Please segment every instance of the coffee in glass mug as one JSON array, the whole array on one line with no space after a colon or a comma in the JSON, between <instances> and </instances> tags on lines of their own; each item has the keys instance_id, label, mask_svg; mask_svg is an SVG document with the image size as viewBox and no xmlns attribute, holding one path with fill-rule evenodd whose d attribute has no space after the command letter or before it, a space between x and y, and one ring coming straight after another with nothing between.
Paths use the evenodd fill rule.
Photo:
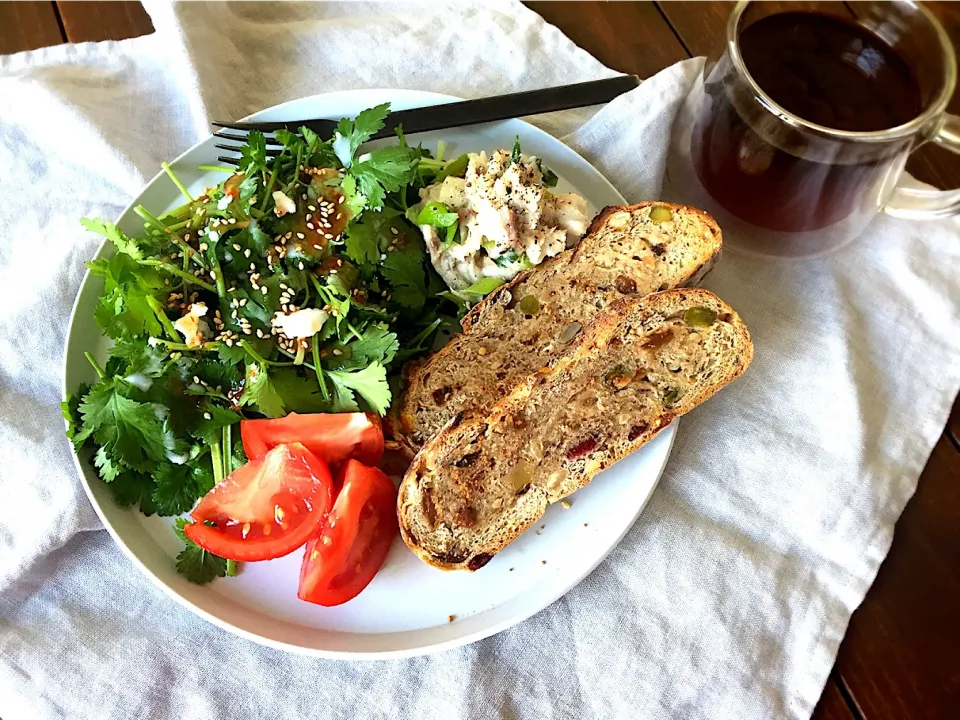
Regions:
<instances>
[{"instance_id":1,"label":"coffee in glass mug","mask_svg":"<svg viewBox=\"0 0 960 720\"><path fill-rule=\"evenodd\" d=\"M686 179L697 182L701 205L716 215L731 242L768 256L809 256L834 250L860 234L879 210L922 219L959 213L960 192L936 192L897 187L910 151L930 140L957 151L960 121L944 112L956 81L954 51L944 31L928 11L910 2L856 3L856 18L841 4L743 2L736 5L728 24L726 47L718 60L706 64L702 84L688 100L680 120L687 126L684 149L694 170ZM682 198L697 204L698 197Z\"/></svg>"}]
</instances>

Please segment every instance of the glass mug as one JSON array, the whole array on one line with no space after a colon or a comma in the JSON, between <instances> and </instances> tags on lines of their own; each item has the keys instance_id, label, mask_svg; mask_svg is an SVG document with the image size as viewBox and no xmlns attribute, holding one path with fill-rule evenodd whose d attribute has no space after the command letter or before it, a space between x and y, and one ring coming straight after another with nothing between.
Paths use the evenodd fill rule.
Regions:
<instances>
[{"instance_id":1,"label":"glass mug","mask_svg":"<svg viewBox=\"0 0 960 720\"><path fill-rule=\"evenodd\" d=\"M929 140L960 153L960 118L945 113L956 83L956 56L947 34L929 11L913 2L855 3L858 19L832 12L837 3L783 2L738 2L727 23L725 50L718 60L705 63L702 79L682 106L675 128L668 180L679 200L703 207L715 215L731 245L766 256L807 257L834 251L860 235L878 211L915 220L960 215L960 191L939 191L898 185L910 152ZM744 59L745 50L769 88L775 86L782 104L775 101L750 72ZM847 88L841 84L845 62L853 63L864 72ZM832 93L833 106L809 89L816 82L815 92ZM841 65L819 67L834 52ZM871 96L877 82L889 97ZM745 40L745 30L764 20ZM797 63L799 78L788 69ZM870 129L837 129L859 125ZM784 104L802 108L793 113ZM845 21L842 26L828 16Z\"/></svg>"}]
</instances>

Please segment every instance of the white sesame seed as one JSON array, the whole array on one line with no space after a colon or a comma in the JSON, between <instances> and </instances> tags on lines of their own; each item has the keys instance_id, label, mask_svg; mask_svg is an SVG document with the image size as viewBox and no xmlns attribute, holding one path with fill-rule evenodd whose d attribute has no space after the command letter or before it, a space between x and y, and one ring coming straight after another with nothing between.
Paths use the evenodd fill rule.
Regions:
<instances>
[{"instance_id":1,"label":"white sesame seed","mask_svg":"<svg viewBox=\"0 0 960 720\"><path fill-rule=\"evenodd\" d=\"M324 238L330 240L332 240L334 236L330 233L324 233Z\"/></svg>"},{"instance_id":2,"label":"white sesame seed","mask_svg":"<svg viewBox=\"0 0 960 720\"><path fill-rule=\"evenodd\" d=\"M385 260L387 257L388 256L384 253L381 253L380 258L381 260Z\"/></svg>"},{"instance_id":3,"label":"white sesame seed","mask_svg":"<svg viewBox=\"0 0 960 720\"><path fill-rule=\"evenodd\" d=\"M203 415L204 419L209 420L213 419L212 418L212 415L208 412L204 412Z\"/></svg>"},{"instance_id":4,"label":"white sesame seed","mask_svg":"<svg viewBox=\"0 0 960 720\"><path fill-rule=\"evenodd\" d=\"M398 231L396 227L391 227L391 233L394 235L398 235Z\"/></svg>"},{"instance_id":5,"label":"white sesame seed","mask_svg":"<svg viewBox=\"0 0 960 720\"><path fill-rule=\"evenodd\" d=\"M250 249L246 249L243 254L245 258L249 258L251 254L251 250Z\"/></svg>"},{"instance_id":6,"label":"white sesame seed","mask_svg":"<svg viewBox=\"0 0 960 720\"><path fill-rule=\"evenodd\" d=\"M299 262L301 263L298 263L298 269L302 271L303 270L305 269L305 266L303 262Z\"/></svg>"},{"instance_id":7,"label":"white sesame seed","mask_svg":"<svg viewBox=\"0 0 960 720\"><path fill-rule=\"evenodd\" d=\"M314 243L313 248L317 250L322 250L322 246L319 244L315 244Z\"/></svg>"},{"instance_id":8,"label":"white sesame seed","mask_svg":"<svg viewBox=\"0 0 960 720\"><path fill-rule=\"evenodd\" d=\"M341 350L336 348L332 351L335 356L340 356L343 354Z\"/></svg>"},{"instance_id":9,"label":"white sesame seed","mask_svg":"<svg viewBox=\"0 0 960 720\"><path fill-rule=\"evenodd\" d=\"M197 375L193 376L193 380L195 384L200 384L200 380L199 376L195 376Z\"/></svg>"},{"instance_id":10,"label":"white sesame seed","mask_svg":"<svg viewBox=\"0 0 960 720\"><path fill-rule=\"evenodd\" d=\"M260 289L262 294L265 295L269 294L268 293L268 288L266 287L261 287Z\"/></svg>"},{"instance_id":11,"label":"white sesame seed","mask_svg":"<svg viewBox=\"0 0 960 720\"><path fill-rule=\"evenodd\" d=\"M241 250L241 246L238 244L234 243L232 246L235 251L239 251Z\"/></svg>"},{"instance_id":12,"label":"white sesame seed","mask_svg":"<svg viewBox=\"0 0 960 720\"><path fill-rule=\"evenodd\" d=\"M307 222L306 225L307 228L311 230L314 230L315 228L314 224L310 222Z\"/></svg>"},{"instance_id":13,"label":"white sesame seed","mask_svg":"<svg viewBox=\"0 0 960 720\"><path fill-rule=\"evenodd\" d=\"M338 198L337 202L338 204L342 204L344 202L345 198L346 197L342 195Z\"/></svg>"}]
</instances>

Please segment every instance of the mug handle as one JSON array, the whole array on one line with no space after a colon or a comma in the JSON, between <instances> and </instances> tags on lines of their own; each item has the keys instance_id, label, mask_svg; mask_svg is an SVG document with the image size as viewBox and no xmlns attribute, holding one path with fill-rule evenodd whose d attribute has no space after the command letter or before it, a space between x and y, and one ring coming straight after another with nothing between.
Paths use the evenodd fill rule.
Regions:
<instances>
[{"instance_id":1,"label":"mug handle","mask_svg":"<svg viewBox=\"0 0 960 720\"><path fill-rule=\"evenodd\" d=\"M896 217L912 219L933 219L950 217L960 215L960 190L946 190L903 187L898 186L886 204L882 208L884 212ZM937 144L960 155L960 116L945 114L932 140Z\"/></svg>"}]
</instances>

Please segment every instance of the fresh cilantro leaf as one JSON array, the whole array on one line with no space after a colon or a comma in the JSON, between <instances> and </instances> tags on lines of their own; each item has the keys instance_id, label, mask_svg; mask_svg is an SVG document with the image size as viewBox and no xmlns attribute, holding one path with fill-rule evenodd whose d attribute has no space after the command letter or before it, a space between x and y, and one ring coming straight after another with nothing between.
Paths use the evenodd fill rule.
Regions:
<instances>
[{"instance_id":1,"label":"fresh cilantro leaf","mask_svg":"<svg viewBox=\"0 0 960 720\"><path fill-rule=\"evenodd\" d=\"M469 158L467 154L463 154L458 157L453 159L446 163L441 171L434 177L434 182L441 182L448 177L464 177L469 163Z\"/></svg>"},{"instance_id":2,"label":"fresh cilantro leaf","mask_svg":"<svg viewBox=\"0 0 960 720\"><path fill-rule=\"evenodd\" d=\"M201 464L185 465L176 465L172 463L161 463L154 472L155 486L151 495L157 514L164 516L178 515L191 509L198 499L211 490L215 484L211 467L209 461Z\"/></svg>"},{"instance_id":3,"label":"fresh cilantro leaf","mask_svg":"<svg viewBox=\"0 0 960 720\"><path fill-rule=\"evenodd\" d=\"M223 363L230 364L237 364L247 359L249 356L247 352L241 345L237 344L228 347L225 343L221 343L216 350L218 356Z\"/></svg>"},{"instance_id":4,"label":"fresh cilantro leaf","mask_svg":"<svg viewBox=\"0 0 960 720\"><path fill-rule=\"evenodd\" d=\"M412 182L416 176L418 158L412 149L398 146L392 146L373 151L365 161L356 163L350 168L349 175L355 178L360 191L366 199L366 205L372 209L382 208L386 192L395 192Z\"/></svg>"},{"instance_id":5,"label":"fresh cilantro leaf","mask_svg":"<svg viewBox=\"0 0 960 720\"><path fill-rule=\"evenodd\" d=\"M367 206L368 199L361 191L358 186L356 178L351 175L347 175L343 178L340 189L345 199L345 205L351 217L357 217Z\"/></svg>"},{"instance_id":6,"label":"fresh cilantro leaf","mask_svg":"<svg viewBox=\"0 0 960 720\"><path fill-rule=\"evenodd\" d=\"M337 127L332 147L343 166L349 168L353 164L354 156L358 147L376 133L383 128L385 119L389 112L390 104L386 103L363 111L352 121L348 118L341 119Z\"/></svg>"},{"instance_id":7,"label":"fresh cilantro leaf","mask_svg":"<svg viewBox=\"0 0 960 720\"><path fill-rule=\"evenodd\" d=\"M511 155L510 162L511 164L520 162L521 158L521 149L520 145L519 136L516 136Z\"/></svg>"},{"instance_id":8,"label":"fresh cilantro leaf","mask_svg":"<svg viewBox=\"0 0 960 720\"><path fill-rule=\"evenodd\" d=\"M150 516L156 512L151 496L154 486L152 478L148 475L127 469L107 485L118 505L123 506L139 505L140 511L145 515Z\"/></svg>"},{"instance_id":9,"label":"fresh cilantro leaf","mask_svg":"<svg viewBox=\"0 0 960 720\"><path fill-rule=\"evenodd\" d=\"M501 285L506 281L503 278L485 277L462 291L465 295L473 295L481 297L485 296Z\"/></svg>"},{"instance_id":10,"label":"fresh cilantro leaf","mask_svg":"<svg viewBox=\"0 0 960 720\"><path fill-rule=\"evenodd\" d=\"M182 529L190 522L183 518L179 518L176 522L176 532L185 543L186 547L177 557L176 563L177 571L191 582L198 584L206 584L218 577L224 577L227 573L227 561L202 549L187 538Z\"/></svg>"},{"instance_id":11,"label":"fresh cilantro leaf","mask_svg":"<svg viewBox=\"0 0 960 720\"><path fill-rule=\"evenodd\" d=\"M277 393L281 398L287 412L305 413L326 412L331 410L331 401L324 398L320 391L317 379L313 373L306 375L294 368L284 368L271 373L271 380Z\"/></svg>"},{"instance_id":12,"label":"fresh cilantro leaf","mask_svg":"<svg viewBox=\"0 0 960 720\"><path fill-rule=\"evenodd\" d=\"M304 140L297 134L283 128L274 131L273 134L276 141L285 147L296 151L297 146L304 144Z\"/></svg>"},{"instance_id":13,"label":"fresh cilantro leaf","mask_svg":"<svg viewBox=\"0 0 960 720\"><path fill-rule=\"evenodd\" d=\"M200 423L192 430L191 434L209 444L216 442L220 439L222 428L233 425L242 419L238 413L214 404L206 404Z\"/></svg>"},{"instance_id":14,"label":"fresh cilantro leaf","mask_svg":"<svg viewBox=\"0 0 960 720\"><path fill-rule=\"evenodd\" d=\"M124 372L128 375L139 374L151 378L159 377L164 371L168 357L166 350L161 346L152 346L140 340L135 340L128 338L121 338L116 341L110 352L110 357L122 359L125 364Z\"/></svg>"},{"instance_id":15,"label":"fresh cilantro leaf","mask_svg":"<svg viewBox=\"0 0 960 720\"><path fill-rule=\"evenodd\" d=\"M253 130L247 134L247 143L241 150L241 157L239 163L240 168L249 175L256 171L266 171L267 167L266 144L265 136L261 131Z\"/></svg>"},{"instance_id":16,"label":"fresh cilantro leaf","mask_svg":"<svg viewBox=\"0 0 960 720\"><path fill-rule=\"evenodd\" d=\"M354 220L349 223L345 232L345 247L348 257L359 264L375 264L379 262L380 256L380 237L382 224L377 217L370 217L370 213L365 213L361 221Z\"/></svg>"},{"instance_id":17,"label":"fresh cilantro leaf","mask_svg":"<svg viewBox=\"0 0 960 720\"><path fill-rule=\"evenodd\" d=\"M97 384L85 397L78 407L83 419L82 431L74 438L74 443L81 443L91 436L112 458L120 458L132 467L139 468L149 459L159 460L165 457L166 452L163 422L151 405L135 401L124 396L117 379L110 379Z\"/></svg>"},{"instance_id":18,"label":"fresh cilantro leaf","mask_svg":"<svg viewBox=\"0 0 960 720\"><path fill-rule=\"evenodd\" d=\"M548 168L544 167L540 158L537 158L537 166L541 173L543 185L546 187L555 187L558 182L558 176L553 171Z\"/></svg>"},{"instance_id":19,"label":"fresh cilantro leaf","mask_svg":"<svg viewBox=\"0 0 960 720\"><path fill-rule=\"evenodd\" d=\"M326 356L326 365L332 369L349 369L362 368L373 363L378 362L386 366L392 362L399 349L399 341L395 333L380 325L371 325L363 331L361 338L347 343L334 346L341 353L337 354L330 353Z\"/></svg>"},{"instance_id":20,"label":"fresh cilantro leaf","mask_svg":"<svg viewBox=\"0 0 960 720\"><path fill-rule=\"evenodd\" d=\"M391 285L391 292L393 300L404 307L413 310L418 310L423 307L427 299L426 279L423 268L423 252L418 248L413 246L400 251L389 253L382 266L382 273Z\"/></svg>"},{"instance_id":21,"label":"fresh cilantro leaf","mask_svg":"<svg viewBox=\"0 0 960 720\"><path fill-rule=\"evenodd\" d=\"M102 479L106 482L112 482L119 476L123 469L120 463L113 460L108 454L104 447L99 447L94 456L94 463Z\"/></svg>"},{"instance_id":22,"label":"fresh cilantro leaf","mask_svg":"<svg viewBox=\"0 0 960 720\"><path fill-rule=\"evenodd\" d=\"M129 335L141 336L145 334L155 336L161 335L163 331L155 308L161 308L155 295L163 293L163 283L153 268L139 266L132 257L123 253L117 253L112 259L88 263L91 273L104 276L104 291L94 312L95 319L107 335L113 338Z\"/></svg>"},{"instance_id":23,"label":"fresh cilantro leaf","mask_svg":"<svg viewBox=\"0 0 960 720\"><path fill-rule=\"evenodd\" d=\"M64 401L61 402L61 413L67 425L66 433L68 438L73 440L78 433L82 421L80 416L79 407L81 399L89 390L89 385L85 384L81 384L76 394L68 393Z\"/></svg>"},{"instance_id":24,"label":"fresh cilantro leaf","mask_svg":"<svg viewBox=\"0 0 960 720\"><path fill-rule=\"evenodd\" d=\"M393 360L399 348L399 342L396 334L379 325L373 325L364 330L361 338L348 344L347 348L349 351L351 367L365 366L375 362L387 365Z\"/></svg>"},{"instance_id":25,"label":"fresh cilantro leaf","mask_svg":"<svg viewBox=\"0 0 960 720\"><path fill-rule=\"evenodd\" d=\"M387 380L385 367L379 363L372 363L362 370L348 371L329 371L325 374L331 379L339 392L345 395L354 392L366 401L369 406L381 415L385 414L391 399L391 393Z\"/></svg>"},{"instance_id":26,"label":"fresh cilantro leaf","mask_svg":"<svg viewBox=\"0 0 960 720\"><path fill-rule=\"evenodd\" d=\"M80 222L85 228L106 238L115 246L118 252L128 255L132 258L137 261L144 259L144 253L136 241L130 238L117 228L115 224L110 222L105 222L97 219L83 218Z\"/></svg>"},{"instance_id":27,"label":"fresh cilantro leaf","mask_svg":"<svg viewBox=\"0 0 960 720\"><path fill-rule=\"evenodd\" d=\"M266 368L262 367L257 363L252 362L247 364L245 388L239 402L243 406L254 405L261 414L271 418L282 417L285 413L285 408L283 400L274 387Z\"/></svg>"}]
</instances>

